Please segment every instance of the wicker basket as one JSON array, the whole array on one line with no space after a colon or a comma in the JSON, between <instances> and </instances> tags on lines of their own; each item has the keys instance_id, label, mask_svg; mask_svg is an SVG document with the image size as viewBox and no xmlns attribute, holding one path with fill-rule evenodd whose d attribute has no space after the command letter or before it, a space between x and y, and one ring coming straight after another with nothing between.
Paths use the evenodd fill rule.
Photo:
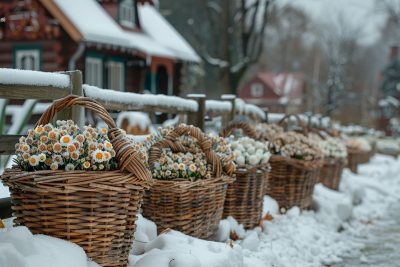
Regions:
<instances>
[{"instance_id":1,"label":"wicker basket","mask_svg":"<svg viewBox=\"0 0 400 267\"><path fill-rule=\"evenodd\" d=\"M312 196L315 184L318 182L320 169L322 165L322 161L306 161L295 159L293 159L277 155L273 155L270 160L271 170L269 176L268 184L264 193L275 199L278 203L280 208L282 208L286 210L292 207L297 206L302 209L308 209L312 203Z\"/></svg>"},{"instance_id":2,"label":"wicker basket","mask_svg":"<svg viewBox=\"0 0 400 267\"><path fill-rule=\"evenodd\" d=\"M319 177L319 181L327 187L333 190L338 190L338 189L343 171L343 170L347 163L347 159L339 159L327 158L329 159L324 159L322 168L321 169Z\"/></svg>"},{"instance_id":3,"label":"wicker basket","mask_svg":"<svg viewBox=\"0 0 400 267\"><path fill-rule=\"evenodd\" d=\"M212 165L214 178L193 181L183 180L155 180L152 188L145 194L143 204L143 216L151 220L156 223L159 233L169 228L180 231L184 233L195 237L207 239L214 235L218 229L219 221L221 220L226 193L227 185L235 180L230 177L222 175L222 171L223 165L220 158L216 154L211 151L211 142L207 140L201 130L193 126L180 125L172 131L162 140L157 143L150 149L149 156L149 163L152 164L159 159L162 149L167 147L176 152L184 152L185 148L177 141L178 137L184 134L189 134L198 140L202 149L206 156L208 163ZM233 163L225 165L227 173L232 173L234 169Z\"/></svg>"},{"instance_id":4,"label":"wicker basket","mask_svg":"<svg viewBox=\"0 0 400 267\"><path fill-rule=\"evenodd\" d=\"M267 182L268 166L243 166L236 169L235 173L236 177L236 181L228 186L224 208L223 218L224 217L232 216L247 229L253 228L258 225L261 219L264 191L264 187ZM221 131L221 136L225 137L230 135L235 128L240 129L249 137L255 139L256 133L247 123L241 122L239 123L231 123L226 128Z\"/></svg>"},{"instance_id":5,"label":"wicker basket","mask_svg":"<svg viewBox=\"0 0 400 267\"><path fill-rule=\"evenodd\" d=\"M338 190L341 179L342 174L344 169L347 164L347 158L323 158L323 164L320 173L319 178L319 182L329 188L333 190ZM321 137L324 141L328 137L333 137L333 134L327 130L322 128L316 129L318 128L314 128L310 131Z\"/></svg>"},{"instance_id":6,"label":"wicker basket","mask_svg":"<svg viewBox=\"0 0 400 267\"><path fill-rule=\"evenodd\" d=\"M151 177L150 173L135 155L135 151L130 147L123 134L116 126L109 114L100 104L88 98L73 96L68 96L54 102L40 118L38 125L48 123L58 111L76 105L82 106L94 112L106 122L110 129L109 136L117 154L120 170L112 171L45 171L25 172L18 169L7 169L1 177L3 183L10 188L12 203L16 225L25 225L35 234L44 234L68 240L81 246L86 252L89 257L102 266L127 266L128 256L134 236L136 218L144 191L151 184Z\"/></svg>"},{"instance_id":7,"label":"wicker basket","mask_svg":"<svg viewBox=\"0 0 400 267\"><path fill-rule=\"evenodd\" d=\"M268 181L267 185L264 189L264 194L268 195L277 201L281 209L287 210L297 205L301 209L306 209L310 207L312 203L312 196L315 184L319 181L319 173L322 166L322 161L320 160L307 161L285 157L278 155L273 155L270 160L271 171L268 177ZM297 131L305 135L308 135L308 129L302 120L296 115L286 115L279 123L281 126L287 120L286 128L287 130L290 117L294 117L298 124L299 129Z\"/></svg>"},{"instance_id":8,"label":"wicker basket","mask_svg":"<svg viewBox=\"0 0 400 267\"><path fill-rule=\"evenodd\" d=\"M364 151L352 149L348 149L348 168L354 173L358 173L358 165L366 163L368 163L370 159L371 155L370 151Z\"/></svg>"}]
</instances>

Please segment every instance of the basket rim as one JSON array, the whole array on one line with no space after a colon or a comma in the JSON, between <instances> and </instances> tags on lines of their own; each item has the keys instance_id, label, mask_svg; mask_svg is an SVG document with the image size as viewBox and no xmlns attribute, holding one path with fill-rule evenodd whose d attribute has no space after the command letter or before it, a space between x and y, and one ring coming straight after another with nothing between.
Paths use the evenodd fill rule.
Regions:
<instances>
[{"instance_id":1,"label":"basket rim","mask_svg":"<svg viewBox=\"0 0 400 267\"><path fill-rule=\"evenodd\" d=\"M243 173L250 172L265 171L270 169L270 165L269 162L265 164L251 165L247 164L243 165L236 165L235 173Z\"/></svg>"},{"instance_id":2,"label":"basket rim","mask_svg":"<svg viewBox=\"0 0 400 267\"><path fill-rule=\"evenodd\" d=\"M19 188L26 191L39 192L65 191L66 194L70 191L91 191L102 188L105 190L118 191L122 188L131 189L137 189L142 188L144 191L150 187L147 181L142 180L132 173L119 170L105 171L83 171L85 170L67 171L60 170L54 171L50 170L34 171L30 172L21 170L18 168L10 169L8 167L0 177L0 181L11 188Z\"/></svg>"},{"instance_id":3,"label":"basket rim","mask_svg":"<svg viewBox=\"0 0 400 267\"><path fill-rule=\"evenodd\" d=\"M312 170L321 167L323 163L323 159L315 159L311 161L309 161L297 159L285 157L281 155L272 155L270 159L270 162L286 162L287 164L295 166L300 168L304 168L308 170Z\"/></svg>"},{"instance_id":4,"label":"basket rim","mask_svg":"<svg viewBox=\"0 0 400 267\"><path fill-rule=\"evenodd\" d=\"M167 180L155 179L153 178L154 183L152 187L150 188L153 189L161 190L163 189L159 187L165 187L165 189L170 190L176 190L176 191L189 189L200 186L210 184L220 183L224 183L228 184L233 183L236 179L236 178L226 175L222 175L219 177L214 177L206 179L200 179L193 181L192 181L185 179L179 179Z\"/></svg>"}]
</instances>

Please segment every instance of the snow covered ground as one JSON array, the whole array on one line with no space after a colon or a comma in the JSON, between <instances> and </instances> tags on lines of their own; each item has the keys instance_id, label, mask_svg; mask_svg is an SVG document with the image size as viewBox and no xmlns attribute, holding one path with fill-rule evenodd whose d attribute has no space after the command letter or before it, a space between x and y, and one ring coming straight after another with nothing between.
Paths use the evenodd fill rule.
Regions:
<instances>
[{"instance_id":1,"label":"snow covered ground","mask_svg":"<svg viewBox=\"0 0 400 267\"><path fill-rule=\"evenodd\" d=\"M332 191L318 184L314 193L315 211L300 212L297 208L290 209L285 215L279 215L276 201L266 196L264 200L264 214L269 212L274 219L264 221L260 227L246 232L231 218L221 221L219 232L215 238L220 242L214 242L197 239L175 231L170 231L157 236L155 224L139 216L135 243L130 258L129 267L197 266L212 267L240 267L244 266L259 267L314 267L340 264L345 257L365 259L361 251L364 246L362 242L390 208L400 200L400 161L386 156L378 155L368 164L361 166L359 175L345 170L339 192ZM68 242L40 235L32 235L23 227L12 228L9 224L8 229L0 231L0 266L44 266L97 266L93 263L88 261L79 247ZM231 231L235 231L240 240L234 242L228 238ZM21 265L21 263L26 261L27 265ZM67 262L62 265L62 260Z\"/></svg>"}]
</instances>

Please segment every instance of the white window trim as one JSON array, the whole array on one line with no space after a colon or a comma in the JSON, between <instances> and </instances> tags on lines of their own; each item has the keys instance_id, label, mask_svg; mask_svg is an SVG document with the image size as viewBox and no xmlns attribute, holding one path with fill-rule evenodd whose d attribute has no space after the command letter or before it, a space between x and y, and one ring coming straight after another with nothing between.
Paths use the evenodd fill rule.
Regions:
<instances>
[{"instance_id":1,"label":"white window trim","mask_svg":"<svg viewBox=\"0 0 400 267\"><path fill-rule=\"evenodd\" d=\"M38 49L16 49L15 54L15 64L17 69L38 70L40 70L40 50ZM31 68L26 68L28 67L24 66L23 65L22 59L25 57L32 57L33 59L33 63Z\"/></svg>"},{"instance_id":2,"label":"white window trim","mask_svg":"<svg viewBox=\"0 0 400 267\"><path fill-rule=\"evenodd\" d=\"M264 94L264 89L263 85L259 82L257 82L252 84L251 83L250 93L252 97L262 97Z\"/></svg>"},{"instance_id":3,"label":"white window trim","mask_svg":"<svg viewBox=\"0 0 400 267\"><path fill-rule=\"evenodd\" d=\"M91 56L87 57L86 56L85 65L85 83L95 86L99 87L103 87L103 61L101 58L93 57L89 57Z\"/></svg>"},{"instance_id":4,"label":"white window trim","mask_svg":"<svg viewBox=\"0 0 400 267\"><path fill-rule=\"evenodd\" d=\"M128 27L135 27L135 15L134 1L130 0L122 0L119 6L119 20L121 25ZM131 14L130 13L131 18L125 18L124 13L124 9L128 9L127 10L126 12L130 12Z\"/></svg>"},{"instance_id":5,"label":"white window trim","mask_svg":"<svg viewBox=\"0 0 400 267\"><path fill-rule=\"evenodd\" d=\"M107 62L107 81L108 85L107 88L112 89L118 91L125 91L125 66L124 62L111 60Z\"/></svg>"}]
</instances>

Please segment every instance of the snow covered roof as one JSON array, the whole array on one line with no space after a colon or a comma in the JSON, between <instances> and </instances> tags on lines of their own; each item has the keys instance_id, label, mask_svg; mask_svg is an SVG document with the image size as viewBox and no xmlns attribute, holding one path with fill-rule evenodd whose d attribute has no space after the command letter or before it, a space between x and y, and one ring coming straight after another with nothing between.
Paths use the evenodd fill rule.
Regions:
<instances>
[{"instance_id":1,"label":"snow covered roof","mask_svg":"<svg viewBox=\"0 0 400 267\"><path fill-rule=\"evenodd\" d=\"M147 5L139 5L139 18L142 22L143 32L133 32L125 30L111 17L97 1L93 0L72 0L68 1L62 0L52 0L77 29L82 34L82 41L100 43L107 45L136 49L146 54L188 61L200 62L200 58L189 44L183 38L158 12L153 6Z\"/></svg>"},{"instance_id":2,"label":"snow covered roof","mask_svg":"<svg viewBox=\"0 0 400 267\"><path fill-rule=\"evenodd\" d=\"M200 58L194 50L190 45L160 13L151 5L146 4L144 5L138 5L139 17L141 20L141 26L144 32L148 34L152 38L156 41L161 44L165 47L174 52L176 57L184 60L191 61L199 62Z\"/></svg>"}]
</instances>

